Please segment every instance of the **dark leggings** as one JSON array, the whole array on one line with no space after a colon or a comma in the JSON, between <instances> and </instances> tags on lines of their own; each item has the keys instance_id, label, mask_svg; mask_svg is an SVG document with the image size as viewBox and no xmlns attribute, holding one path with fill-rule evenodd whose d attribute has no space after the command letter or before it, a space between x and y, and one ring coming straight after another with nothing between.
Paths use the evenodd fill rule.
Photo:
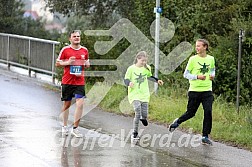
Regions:
<instances>
[{"instance_id":1,"label":"dark leggings","mask_svg":"<svg viewBox=\"0 0 252 167\"><path fill-rule=\"evenodd\" d=\"M212 125L212 106L214 98L213 97L212 91L200 92L189 91L188 94L189 100L188 98L187 110L178 120L177 122L180 124L185 121L195 116L196 113L201 102L203 107L204 111L203 128L202 132L204 137L211 133Z\"/></svg>"}]
</instances>

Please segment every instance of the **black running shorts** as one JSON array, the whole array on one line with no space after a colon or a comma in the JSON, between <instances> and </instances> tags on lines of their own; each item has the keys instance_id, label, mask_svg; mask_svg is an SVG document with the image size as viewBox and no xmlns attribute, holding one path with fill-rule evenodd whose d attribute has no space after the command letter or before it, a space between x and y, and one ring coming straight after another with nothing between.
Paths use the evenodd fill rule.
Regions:
<instances>
[{"instance_id":1,"label":"black running shorts","mask_svg":"<svg viewBox=\"0 0 252 167\"><path fill-rule=\"evenodd\" d=\"M73 97L78 98L85 98L85 85L72 85L62 84L61 87L61 101L71 101Z\"/></svg>"}]
</instances>

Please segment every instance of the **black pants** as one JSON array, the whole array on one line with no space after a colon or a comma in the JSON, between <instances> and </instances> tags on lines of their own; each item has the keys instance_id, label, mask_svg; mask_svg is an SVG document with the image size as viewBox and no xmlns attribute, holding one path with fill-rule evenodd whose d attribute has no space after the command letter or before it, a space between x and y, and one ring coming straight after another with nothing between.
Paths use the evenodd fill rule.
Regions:
<instances>
[{"instance_id":1,"label":"black pants","mask_svg":"<svg viewBox=\"0 0 252 167\"><path fill-rule=\"evenodd\" d=\"M177 121L179 124L195 116L196 113L201 102L204 110L203 128L202 132L204 137L211 133L212 125L212 106L214 98L213 97L212 91L201 92L197 92L189 91L188 94L189 100L188 98L187 110Z\"/></svg>"}]
</instances>

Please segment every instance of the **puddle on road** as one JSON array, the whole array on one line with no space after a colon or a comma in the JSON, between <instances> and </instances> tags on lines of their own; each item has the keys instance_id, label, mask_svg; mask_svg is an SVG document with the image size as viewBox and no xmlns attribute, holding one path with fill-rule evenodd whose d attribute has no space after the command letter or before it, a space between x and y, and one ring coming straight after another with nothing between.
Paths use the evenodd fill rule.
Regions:
<instances>
[{"instance_id":1,"label":"puddle on road","mask_svg":"<svg viewBox=\"0 0 252 167\"><path fill-rule=\"evenodd\" d=\"M127 141L122 141L114 138L108 135L82 128L81 129L81 133L86 135L84 138L77 138L70 136L62 137L60 130L55 139L56 139L59 146L60 153L62 166L78 166L107 167L116 167L121 166L130 167L134 166L138 167L167 167L165 166L174 167L188 167L203 166L193 162L171 155L167 152L161 151L154 151L134 145Z\"/></svg>"}]
</instances>

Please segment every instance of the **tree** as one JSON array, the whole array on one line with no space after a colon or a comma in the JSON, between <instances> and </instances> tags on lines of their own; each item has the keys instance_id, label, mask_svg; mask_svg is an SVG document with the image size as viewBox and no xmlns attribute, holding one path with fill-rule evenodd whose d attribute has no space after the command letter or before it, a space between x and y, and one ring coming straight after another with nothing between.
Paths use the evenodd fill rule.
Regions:
<instances>
[{"instance_id":1,"label":"tree","mask_svg":"<svg viewBox=\"0 0 252 167\"><path fill-rule=\"evenodd\" d=\"M24 18L23 16L24 12L23 7L24 9L24 4L19 0L7 0L9 1L4 0L0 0L0 32L3 33L8 33L12 34L25 35L33 37L49 39L52 39L52 37L56 38L58 37L58 33L57 32L53 32L53 34L45 30L44 25L44 24L41 19L35 20L34 20L30 18Z\"/></svg>"},{"instance_id":2,"label":"tree","mask_svg":"<svg viewBox=\"0 0 252 167\"><path fill-rule=\"evenodd\" d=\"M208 39L211 45L211 54L216 58L217 66L217 76L214 82L216 95L224 95L228 101L234 101L236 92L236 76L237 64L238 42L238 34L240 27L247 31L252 31L251 21L252 7L252 0L218 0L206 2L202 0L191 0L187 1L181 0L161 0L161 6L164 12L160 15L169 19L175 24L175 36L167 43L161 44L160 48L163 52L168 53L182 41L187 41L193 44L197 38L204 38ZM155 19L155 15L153 11L156 2L152 0L131 0L127 1L119 0L97 0L93 1L89 0L77 0L73 1L67 0L63 1L55 0L48 0L48 4L53 10L65 13L65 14L86 15L90 15L92 28L100 29L101 28L109 28L115 21L121 17L129 19L133 23L148 37L150 37L149 28L151 24ZM251 51L252 41L252 37L247 35L243 45L243 50L241 86L241 96L242 102L251 102L252 92L251 88L252 69L251 65L252 59ZM186 64L183 64L177 68L174 74L170 75L172 78L175 74L181 76ZM176 81L181 87L185 86L184 81L181 77L174 77ZM118 50L123 49L126 45L121 44L116 46ZM115 19L111 19L113 14L119 16ZM112 56L114 51L110 51ZM169 79L169 75L164 77Z\"/></svg>"},{"instance_id":3,"label":"tree","mask_svg":"<svg viewBox=\"0 0 252 167\"><path fill-rule=\"evenodd\" d=\"M20 26L22 25L23 7L24 6L21 0L17 1L15 0L7 0L9 1L4 0L0 0L0 32L8 33L21 34L19 33L23 30L20 30Z\"/></svg>"},{"instance_id":4,"label":"tree","mask_svg":"<svg viewBox=\"0 0 252 167\"><path fill-rule=\"evenodd\" d=\"M82 31L90 29L91 25L92 25L91 22L91 18L87 16L73 16L69 17L66 23L67 27L66 26L66 31L69 32L72 30L82 30Z\"/></svg>"},{"instance_id":5,"label":"tree","mask_svg":"<svg viewBox=\"0 0 252 167\"><path fill-rule=\"evenodd\" d=\"M87 15L91 16L92 27L98 28L100 27L101 28L107 26L108 22L109 24L113 18L114 10L116 6L116 1L112 0L105 0L107 1L101 0L72 0L66 0L62 1L56 0L47 0L47 7L49 7L52 13L53 12L59 12L69 17L72 16L80 16Z\"/></svg>"}]
</instances>

